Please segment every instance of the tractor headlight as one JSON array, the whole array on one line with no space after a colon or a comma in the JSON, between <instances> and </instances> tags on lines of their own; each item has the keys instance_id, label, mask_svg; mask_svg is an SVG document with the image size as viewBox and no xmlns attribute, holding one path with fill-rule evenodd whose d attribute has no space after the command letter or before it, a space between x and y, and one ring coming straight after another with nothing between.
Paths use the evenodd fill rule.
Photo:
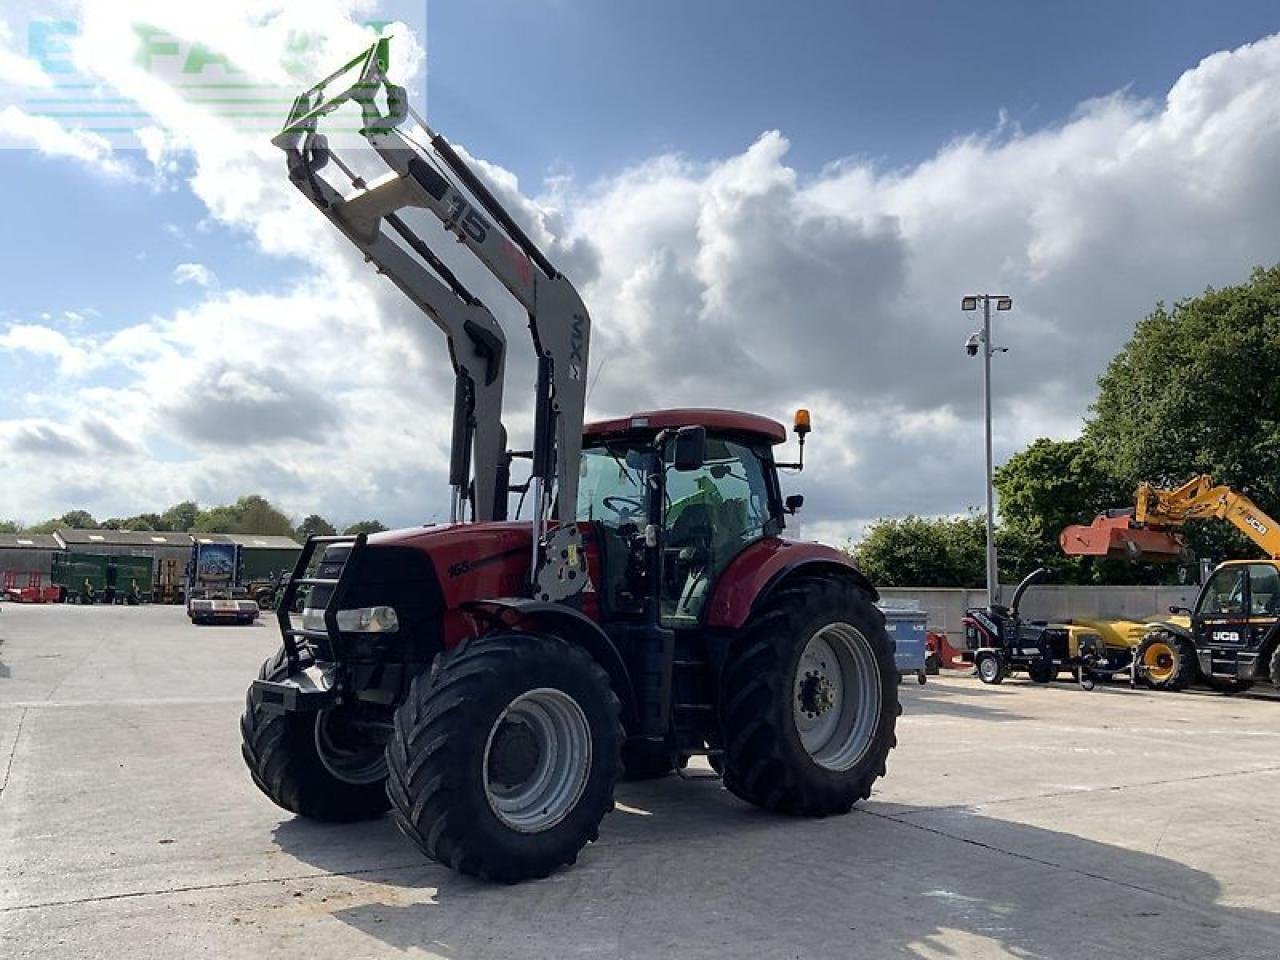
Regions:
<instances>
[{"instance_id":1,"label":"tractor headlight","mask_svg":"<svg viewBox=\"0 0 1280 960\"><path fill-rule=\"evenodd\" d=\"M338 611L336 615L337 628L341 632L364 633L390 633L397 632L399 628L398 618L393 606L374 606L363 608ZM303 625L305 629L325 631L324 609L308 608L303 611Z\"/></svg>"}]
</instances>

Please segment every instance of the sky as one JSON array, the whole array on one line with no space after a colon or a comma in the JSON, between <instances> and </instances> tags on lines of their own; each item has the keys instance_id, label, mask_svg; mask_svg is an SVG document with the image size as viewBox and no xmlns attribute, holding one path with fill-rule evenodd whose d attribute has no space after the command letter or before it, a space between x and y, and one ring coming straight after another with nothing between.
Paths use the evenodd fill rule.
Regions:
<instances>
[{"instance_id":1,"label":"sky","mask_svg":"<svg viewBox=\"0 0 1280 960\"><path fill-rule=\"evenodd\" d=\"M593 316L591 416L662 406L734 406L785 420L801 404L814 412L805 473L784 483L806 497L802 533L840 544L880 516L960 512L983 501L979 365L963 353L974 319L958 311L964 293L1012 294L1015 311L998 316L995 397L997 461L1039 436L1076 436L1106 363L1153 305L1245 279L1253 266L1280 261L1280 42L1273 10L1263 3L816 3L433 0L429 8L402 0L225 1L213 9L143 0L42 0L0 12L0 170L10 194L0 238L0 517L35 522L76 507L118 517L192 498L209 505L260 492L293 514L414 524L445 516L450 373L439 333L356 255L287 181L282 157L266 140L289 94L344 60L375 36L371 21L394 20L395 66L431 125L459 145L581 292ZM508 328L507 425L516 441L529 433L532 367L519 309L453 244L445 254ZM176 63L196 47L227 56L239 73L207 58L198 76L264 84L268 120L234 122L193 100ZM151 24L181 52L138 65L134 24ZM75 25L63 47L33 44L33 25L48 19ZM319 39L300 50L288 42L302 30Z\"/></svg>"}]
</instances>

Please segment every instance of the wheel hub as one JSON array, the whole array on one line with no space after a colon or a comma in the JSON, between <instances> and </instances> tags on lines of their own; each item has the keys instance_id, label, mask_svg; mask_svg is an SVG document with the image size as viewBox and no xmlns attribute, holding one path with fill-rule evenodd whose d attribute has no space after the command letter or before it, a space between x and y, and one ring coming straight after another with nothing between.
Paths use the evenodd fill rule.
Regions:
<instances>
[{"instance_id":1,"label":"wheel hub","mask_svg":"<svg viewBox=\"0 0 1280 960\"><path fill-rule=\"evenodd\" d=\"M515 788L529 780L538 768L542 754L538 739L526 722L508 720L501 725L495 735L490 751L488 766L490 781L498 790Z\"/></svg>"},{"instance_id":2,"label":"wheel hub","mask_svg":"<svg viewBox=\"0 0 1280 960\"><path fill-rule=\"evenodd\" d=\"M853 625L843 622L834 622L818 630L802 647L794 675L793 717L801 745L816 764L829 770L840 771L853 767L868 749L877 729L881 702L880 674L875 655L866 638Z\"/></svg>"},{"instance_id":3,"label":"wheel hub","mask_svg":"<svg viewBox=\"0 0 1280 960\"><path fill-rule=\"evenodd\" d=\"M504 825L519 832L535 833L551 829L571 812L585 789L592 762L592 740L590 726L581 707L569 694L557 688L544 687L529 690L514 699L498 716L489 734L482 763L483 785L491 810Z\"/></svg>"},{"instance_id":4,"label":"wheel hub","mask_svg":"<svg viewBox=\"0 0 1280 960\"><path fill-rule=\"evenodd\" d=\"M801 682L798 697L800 709L807 717L814 718L826 713L835 705L835 692L831 681L823 674L817 671L809 671Z\"/></svg>"}]
</instances>

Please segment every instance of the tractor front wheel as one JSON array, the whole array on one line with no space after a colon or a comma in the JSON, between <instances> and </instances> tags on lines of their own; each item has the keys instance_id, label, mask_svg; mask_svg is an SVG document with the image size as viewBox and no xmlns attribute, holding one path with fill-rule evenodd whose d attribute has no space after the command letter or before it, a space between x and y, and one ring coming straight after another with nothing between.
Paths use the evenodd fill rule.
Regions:
<instances>
[{"instance_id":1,"label":"tractor front wheel","mask_svg":"<svg viewBox=\"0 0 1280 960\"><path fill-rule=\"evenodd\" d=\"M316 713L286 713L265 709L251 686L241 721L242 755L256 785L278 806L298 814L323 821L346 822L379 817L390 807L385 791L386 765L384 760L385 726L357 713L359 708L338 707ZM280 681L288 677L289 665L283 649L264 663L258 679Z\"/></svg>"},{"instance_id":2,"label":"tractor front wheel","mask_svg":"<svg viewBox=\"0 0 1280 960\"><path fill-rule=\"evenodd\" d=\"M585 651L557 638L525 633L484 635L440 656L429 675L418 676L397 715L387 754L390 773L387 788L398 827L430 858L468 875L506 882L545 877L562 865L572 864L583 847L597 838L601 818L613 808L613 790L620 771L623 734L618 700L603 669Z\"/></svg>"},{"instance_id":3,"label":"tractor front wheel","mask_svg":"<svg viewBox=\"0 0 1280 960\"><path fill-rule=\"evenodd\" d=\"M896 745L895 726L900 710L897 692L898 673L882 616L862 590L844 581L806 579L782 588L748 623L731 650L722 675L721 718L725 738L724 785L735 795L758 806L797 815L816 816L847 813L854 803L869 796L874 781L885 773L888 752Z\"/></svg>"},{"instance_id":4,"label":"tractor front wheel","mask_svg":"<svg viewBox=\"0 0 1280 960\"><path fill-rule=\"evenodd\" d=\"M1153 690L1178 691L1194 682L1199 671L1194 645L1190 640L1165 630L1155 630L1145 636L1134 653L1146 684Z\"/></svg>"},{"instance_id":5,"label":"tractor front wheel","mask_svg":"<svg viewBox=\"0 0 1280 960\"><path fill-rule=\"evenodd\" d=\"M1271 655L1269 664L1270 676L1272 684L1278 689L1280 689L1280 645L1278 645Z\"/></svg>"}]
</instances>

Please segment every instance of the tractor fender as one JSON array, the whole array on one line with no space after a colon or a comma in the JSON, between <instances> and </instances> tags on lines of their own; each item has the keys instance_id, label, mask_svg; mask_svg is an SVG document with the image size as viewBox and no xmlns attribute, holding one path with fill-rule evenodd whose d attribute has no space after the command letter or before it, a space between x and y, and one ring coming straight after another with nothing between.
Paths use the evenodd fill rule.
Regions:
<instances>
[{"instance_id":1,"label":"tractor fender","mask_svg":"<svg viewBox=\"0 0 1280 960\"><path fill-rule=\"evenodd\" d=\"M1153 620L1151 621L1146 621L1146 628L1144 631L1144 637L1154 629L1159 629L1166 630L1175 636L1193 640L1193 636L1191 631L1179 624L1161 620Z\"/></svg>"},{"instance_id":2,"label":"tractor fender","mask_svg":"<svg viewBox=\"0 0 1280 960\"><path fill-rule=\"evenodd\" d=\"M624 724L630 729L637 716L634 690L626 664L614 643L599 625L580 611L565 604L518 597L471 601L461 605L462 611L475 614L505 628L551 634L585 649L606 671L622 703Z\"/></svg>"},{"instance_id":3,"label":"tractor fender","mask_svg":"<svg viewBox=\"0 0 1280 960\"><path fill-rule=\"evenodd\" d=\"M879 600L878 592L846 554L829 546L813 543L799 543L776 538L767 538L748 547L735 557L720 576L713 591L705 624L708 628L737 630L742 627L756 610L783 584L797 577L848 578L874 600Z\"/></svg>"}]
</instances>

